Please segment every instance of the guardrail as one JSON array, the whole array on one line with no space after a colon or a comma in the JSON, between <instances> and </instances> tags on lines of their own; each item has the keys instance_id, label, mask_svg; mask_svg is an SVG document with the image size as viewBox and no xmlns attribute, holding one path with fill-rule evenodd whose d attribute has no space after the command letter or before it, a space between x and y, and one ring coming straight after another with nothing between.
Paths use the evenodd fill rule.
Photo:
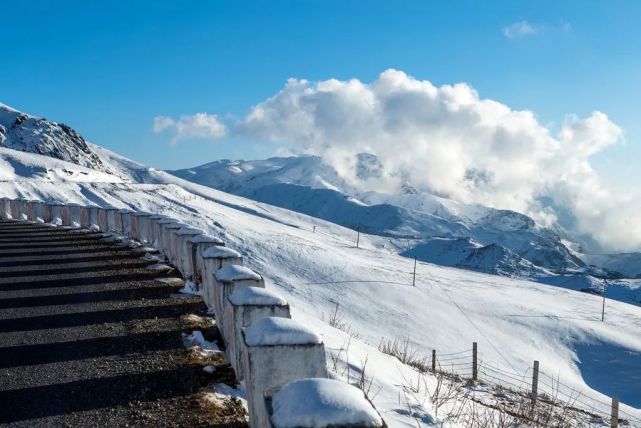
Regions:
<instances>
[{"instance_id":1,"label":"guardrail","mask_svg":"<svg viewBox=\"0 0 641 428\"><path fill-rule=\"evenodd\" d=\"M385 422L361 390L349 384L328 378L324 346L321 337L312 330L291 318L289 305L284 299L265 287L264 277L245 266L241 253L229 248L219 238L164 215L107 207L52 203L32 200L0 198L0 219L30 222L90 231L100 231L120 239L132 240L155 248L165 255L192 287L199 291L208 307L214 310L218 326L225 344L225 353L246 392L251 427L270 427L277 428L293 426L318 427L386 427Z\"/></svg>"}]
</instances>

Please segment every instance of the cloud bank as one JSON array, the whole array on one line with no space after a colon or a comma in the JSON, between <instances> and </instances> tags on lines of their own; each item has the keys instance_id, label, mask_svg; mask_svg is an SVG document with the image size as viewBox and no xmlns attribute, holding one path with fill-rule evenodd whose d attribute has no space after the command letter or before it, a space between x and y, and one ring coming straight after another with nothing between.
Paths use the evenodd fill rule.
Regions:
<instances>
[{"instance_id":1,"label":"cloud bank","mask_svg":"<svg viewBox=\"0 0 641 428\"><path fill-rule=\"evenodd\" d=\"M373 82L331 80L316 82L291 78L281 91L253 108L234 127L234 133L275 142L304 152L321 156L345 178L365 189L394 192L407 182L420 189L465 202L515 210L531 215L541 224L549 226L560 223L565 227L594 238L605 250L632 250L641 248L641 222L636 219L641 206L636 196L611 193L590 165L589 157L622 140L622 130L603 113L596 111L586 118L567 116L558 134L540 124L532 111L515 111L496 101L481 98L471 86L463 83L438 87L396 70L386 70ZM376 154L384 164L383 178L364 182L356 176L355 155L362 152Z\"/></svg>"},{"instance_id":2,"label":"cloud bank","mask_svg":"<svg viewBox=\"0 0 641 428\"><path fill-rule=\"evenodd\" d=\"M170 132L170 143L175 146L180 140L191 139L198 139L215 140L224 137L227 133L227 127L219 120L217 115L212 115L205 113L197 113L193 115L182 115L178 121L166 116L158 116L154 118L153 125L153 130L155 133Z\"/></svg>"}]
</instances>

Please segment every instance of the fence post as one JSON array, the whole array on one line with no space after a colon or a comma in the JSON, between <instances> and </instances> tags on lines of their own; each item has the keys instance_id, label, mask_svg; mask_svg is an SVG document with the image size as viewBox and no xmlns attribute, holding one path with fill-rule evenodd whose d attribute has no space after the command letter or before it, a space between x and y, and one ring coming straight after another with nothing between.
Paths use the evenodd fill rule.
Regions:
<instances>
[{"instance_id":1,"label":"fence post","mask_svg":"<svg viewBox=\"0 0 641 428\"><path fill-rule=\"evenodd\" d=\"M538 391L538 387L539 367L539 361L535 360L534 362L532 380L532 402L533 406L536 404Z\"/></svg>"},{"instance_id":2,"label":"fence post","mask_svg":"<svg viewBox=\"0 0 641 428\"><path fill-rule=\"evenodd\" d=\"M356 248L359 248L360 236L360 223L357 228L357 235Z\"/></svg>"},{"instance_id":3,"label":"fence post","mask_svg":"<svg viewBox=\"0 0 641 428\"><path fill-rule=\"evenodd\" d=\"M417 259L415 255L414 260L413 277L412 286L415 286L416 272L417 263Z\"/></svg>"},{"instance_id":4,"label":"fence post","mask_svg":"<svg viewBox=\"0 0 641 428\"><path fill-rule=\"evenodd\" d=\"M436 371L436 351L434 348L432 351L432 358L431 362L432 368L432 372L435 373Z\"/></svg>"},{"instance_id":5,"label":"fence post","mask_svg":"<svg viewBox=\"0 0 641 428\"><path fill-rule=\"evenodd\" d=\"M478 379L478 357L477 353L478 349L477 342L473 342L473 365L472 369L473 381L477 381Z\"/></svg>"},{"instance_id":6,"label":"fence post","mask_svg":"<svg viewBox=\"0 0 641 428\"><path fill-rule=\"evenodd\" d=\"M619 419L618 417L619 405L619 401L618 397L614 396L612 398L611 423L611 425L610 423L611 428L617 428Z\"/></svg>"}]
</instances>

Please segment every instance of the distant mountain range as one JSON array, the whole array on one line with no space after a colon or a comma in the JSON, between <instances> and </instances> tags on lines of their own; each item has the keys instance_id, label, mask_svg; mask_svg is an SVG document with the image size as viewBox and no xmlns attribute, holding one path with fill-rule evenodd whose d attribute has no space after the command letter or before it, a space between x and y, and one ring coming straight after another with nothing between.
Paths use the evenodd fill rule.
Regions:
<instances>
[{"instance_id":1,"label":"distant mountain range","mask_svg":"<svg viewBox=\"0 0 641 428\"><path fill-rule=\"evenodd\" d=\"M344 180L334 168L316 156L296 156L254 161L219 160L196 167L168 172L184 179L234 194L302 213L372 234L388 237L392 249L403 255L429 262L507 276L526 278L585 291L600 292L606 281L614 288L620 281L625 292L635 288L636 281L623 280L641 278L641 254L586 255L571 249L582 247L567 232L543 227L526 215L512 211L462 203L428 193L417 191L411 183L406 183L399 194L389 194L361 190ZM380 162L374 155L362 153L356 159L357 176L363 179L376 177L380 169ZM641 294L635 291L626 300L639 302Z\"/></svg>"}]
</instances>

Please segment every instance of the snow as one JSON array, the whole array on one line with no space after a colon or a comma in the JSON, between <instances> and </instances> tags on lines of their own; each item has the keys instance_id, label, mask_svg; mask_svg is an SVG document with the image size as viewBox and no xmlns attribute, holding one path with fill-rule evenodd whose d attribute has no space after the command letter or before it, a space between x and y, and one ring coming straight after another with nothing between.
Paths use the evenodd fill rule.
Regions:
<instances>
[{"instance_id":1,"label":"snow","mask_svg":"<svg viewBox=\"0 0 641 428\"><path fill-rule=\"evenodd\" d=\"M204 258L237 258L242 257L240 253L228 247L218 246L215 246L208 248L201 253Z\"/></svg>"},{"instance_id":2,"label":"snow","mask_svg":"<svg viewBox=\"0 0 641 428\"><path fill-rule=\"evenodd\" d=\"M198 229L187 226L181 228L176 231L176 234L180 236L187 235L200 235L204 232L200 229Z\"/></svg>"},{"instance_id":3,"label":"snow","mask_svg":"<svg viewBox=\"0 0 641 428\"><path fill-rule=\"evenodd\" d=\"M209 351L219 351L219 348L216 343L212 342L206 340L201 332L197 330L188 335L184 333L182 335L183 343L186 348L190 348L197 347Z\"/></svg>"},{"instance_id":4,"label":"snow","mask_svg":"<svg viewBox=\"0 0 641 428\"><path fill-rule=\"evenodd\" d=\"M300 345L317 344L322 343L321 336L311 329L291 319L276 317L266 317L243 329L246 343L250 346Z\"/></svg>"},{"instance_id":5,"label":"snow","mask_svg":"<svg viewBox=\"0 0 641 428\"><path fill-rule=\"evenodd\" d=\"M248 287L235 291L229 298L230 302L236 306L255 305L262 305L285 306L287 303L285 299L281 297L273 291L264 288L254 287Z\"/></svg>"},{"instance_id":6,"label":"snow","mask_svg":"<svg viewBox=\"0 0 641 428\"><path fill-rule=\"evenodd\" d=\"M381 417L367 400L360 389L340 381L325 379L304 379L289 383L273 396L272 405L273 412L270 419L276 428L295 428L299 427L316 428L339 426L380 427L382 423Z\"/></svg>"},{"instance_id":7,"label":"snow","mask_svg":"<svg viewBox=\"0 0 641 428\"><path fill-rule=\"evenodd\" d=\"M191 280L186 280L184 287L178 292L185 294L193 295L197 295L201 296L203 293L203 291L199 289L198 284Z\"/></svg>"},{"instance_id":8,"label":"snow","mask_svg":"<svg viewBox=\"0 0 641 428\"><path fill-rule=\"evenodd\" d=\"M261 276L249 268L245 266L235 265L228 265L216 271L215 276L218 281L228 282L246 280L255 280L257 281L261 279Z\"/></svg>"},{"instance_id":9,"label":"snow","mask_svg":"<svg viewBox=\"0 0 641 428\"><path fill-rule=\"evenodd\" d=\"M223 241L219 238L211 235L205 234L199 234L189 240L193 243L208 243L223 244Z\"/></svg>"}]
</instances>

